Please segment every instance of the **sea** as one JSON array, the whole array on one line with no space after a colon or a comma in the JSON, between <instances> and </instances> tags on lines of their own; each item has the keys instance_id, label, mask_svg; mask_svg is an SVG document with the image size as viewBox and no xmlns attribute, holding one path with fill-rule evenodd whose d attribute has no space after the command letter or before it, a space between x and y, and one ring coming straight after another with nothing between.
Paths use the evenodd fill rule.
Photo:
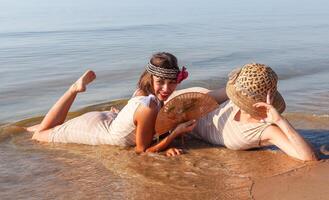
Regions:
<instances>
[{"instance_id":1,"label":"sea","mask_svg":"<svg viewBox=\"0 0 329 200\"><path fill-rule=\"evenodd\" d=\"M186 144L187 154L176 158L167 158L162 154L135 155L133 148L64 144L41 144L30 140L32 136L21 128L38 123L56 101L76 79L88 69L94 70L97 77L84 94L79 94L73 105L70 116L75 116L91 110L107 110L111 104L122 107L135 90L138 79L152 55L157 52L169 52L177 56L180 67L185 66L190 76L178 88L198 86L214 89L224 87L230 71L245 64L255 62L270 65L280 77L278 89L286 101L287 108L284 114L311 143L323 159L329 159L324 152L329 148L329 24L328 1L290 0L250 0L246 1L214 0L160 0L156 1L144 0L93 0L59 0L55 1L33 0L24 1L12 0L0 0L0 192L1 199L140 199L152 198L157 199L252 199L251 187L254 179L272 176L302 167L307 165L291 159L275 148L241 152L232 151L193 140ZM266 170L260 169L259 161Z\"/></svg>"}]
</instances>

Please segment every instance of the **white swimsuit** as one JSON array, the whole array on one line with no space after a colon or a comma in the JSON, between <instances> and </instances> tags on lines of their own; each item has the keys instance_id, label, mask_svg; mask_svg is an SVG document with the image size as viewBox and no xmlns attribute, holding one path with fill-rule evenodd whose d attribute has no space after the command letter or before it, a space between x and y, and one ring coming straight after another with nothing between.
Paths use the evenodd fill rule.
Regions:
<instances>
[{"instance_id":1,"label":"white swimsuit","mask_svg":"<svg viewBox=\"0 0 329 200\"><path fill-rule=\"evenodd\" d=\"M70 143L74 143L94 145L106 144L124 146L133 146L136 144L135 137L136 126L134 123L134 113L140 105L149 106L151 101L157 102L158 107L160 110L160 103L154 95L147 96L136 96L131 98L126 105L118 114L110 111L97 112L99 111L85 113L85 114L70 120L59 126L55 127L49 137L51 142Z\"/></svg>"},{"instance_id":2,"label":"white swimsuit","mask_svg":"<svg viewBox=\"0 0 329 200\"><path fill-rule=\"evenodd\" d=\"M193 131L193 135L198 138L213 144L219 145L223 145L230 149L237 150L243 150L258 147L260 146L261 137L264 131L267 127L271 125L270 123L260 122L240 122L235 120L234 118L237 113L240 109L239 107L235 105L232 101L229 100L221 104L219 108L209 113L205 116L198 120L197 126Z\"/></svg>"}]
</instances>

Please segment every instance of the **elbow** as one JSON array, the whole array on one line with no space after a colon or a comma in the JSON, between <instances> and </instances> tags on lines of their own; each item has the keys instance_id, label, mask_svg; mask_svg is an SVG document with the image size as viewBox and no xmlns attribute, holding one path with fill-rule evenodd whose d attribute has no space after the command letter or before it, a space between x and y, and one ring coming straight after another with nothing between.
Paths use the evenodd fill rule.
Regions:
<instances>
[{"instance_id":1,"label":"elbow","mask_svg":"<svg viewBox=\"0 0 329 200\"><path fill-rule=\"evenodd\" d=\"M313 154L309 156L306 156L304 161L318 161L319 160L318 156L317 156L314 154Z\"/></svg>"},{"instance_id":2,"label":"elbow","mask_svg":"<svg viewBox=\"0 0 329 200\"><path fill-rule=\"evenodd\" d=\"M304 161L317 161L319 160L317 155L313 152L311 153L309 153L299 156L298 159Z\"/></svg>"},{"instance_id":3,"label":"elbow","mask_svg":"<svg viewBox=\"0 0 329 200\"><path fill-rule=\"evenodd\" d=\"M135 152L138 154L143 153L154 153L158 151L155 151L151 148L135 148Z\"/></svg>"},{"instance_id":4,"label":"elbow","mask_svg":"<svg viewBox=\"0 0 329 200\"><path fill-rule=\"evenodd\" d=\"M147 152L147 148L145 147L140 146L136 146L135 148L135 152L138 154L142 153Z\"/></svg>"},{"instance_id":5,"label":"elbow","mask_svg":"<svg viewBox=\"0 0 329 200\"><path fill-rule=\"evenodd\" d=\"M150 148L149 148L144 151L147 153L154 153L156 151L154 151Z\"/></svg>"}]
</instances>

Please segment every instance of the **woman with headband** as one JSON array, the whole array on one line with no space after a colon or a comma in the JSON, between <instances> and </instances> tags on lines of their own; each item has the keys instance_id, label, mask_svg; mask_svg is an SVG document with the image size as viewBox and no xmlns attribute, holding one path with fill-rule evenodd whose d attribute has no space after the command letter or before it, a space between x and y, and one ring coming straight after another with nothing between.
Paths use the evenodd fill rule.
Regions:
<instances>
[{"instance_id":1,"label":"woman with headband","mask_svg":"<svg viewBox=\"0 0 329 200\"><path fill-rule=\"evenodd\" d=\"M177 58L170 53L162 52L153 55L140 78L138 84L138 88L133 95L126 106L119 112L113 108L111 111L95 112L89 112L68 121L64 123L67 114L77 94L86 90L86 86L96 78L94 71L87 71L76 81L52 107L42 121L41 124L27 128L28 131L34 132L32 139L44 142L75 143L94 145L106 144L124 146L135 146L136 152L157 152L165 150L168 146L175 138L192 130L197 125L195 121L186 122L179 125L165 138L157 144L152 145L154 134L154 127L157 114L164 102L175 90L177 85L189 75L185 69L180 70L177 63ZM181 149L171 148L166 151L166 156L171 156L178 155L182 153Z\"/></svg>"}]
</instances>

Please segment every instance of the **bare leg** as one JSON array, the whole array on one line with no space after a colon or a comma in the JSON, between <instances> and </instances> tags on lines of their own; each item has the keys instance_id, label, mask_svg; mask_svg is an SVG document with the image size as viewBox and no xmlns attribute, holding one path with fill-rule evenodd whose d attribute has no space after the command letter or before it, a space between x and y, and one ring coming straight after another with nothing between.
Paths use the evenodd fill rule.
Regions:
<instances>
[{"instance_id":1,"label":"bare leg","mask_svg":"<svg viewBox=\"0 0 329 200\"><path fill-rule=\"evenodd\" d=\"M53 106L48 112L44 118L39 126L33 126L26 129L29 131L36 131L40 132L54 127L63 123L71 106L73 103L76 96L79 92L83 92L86 90L86 86L96 78L96 76L94 72L90 70L88 70L67 90L64 94Z\"/></svg>"}]
</instances>

